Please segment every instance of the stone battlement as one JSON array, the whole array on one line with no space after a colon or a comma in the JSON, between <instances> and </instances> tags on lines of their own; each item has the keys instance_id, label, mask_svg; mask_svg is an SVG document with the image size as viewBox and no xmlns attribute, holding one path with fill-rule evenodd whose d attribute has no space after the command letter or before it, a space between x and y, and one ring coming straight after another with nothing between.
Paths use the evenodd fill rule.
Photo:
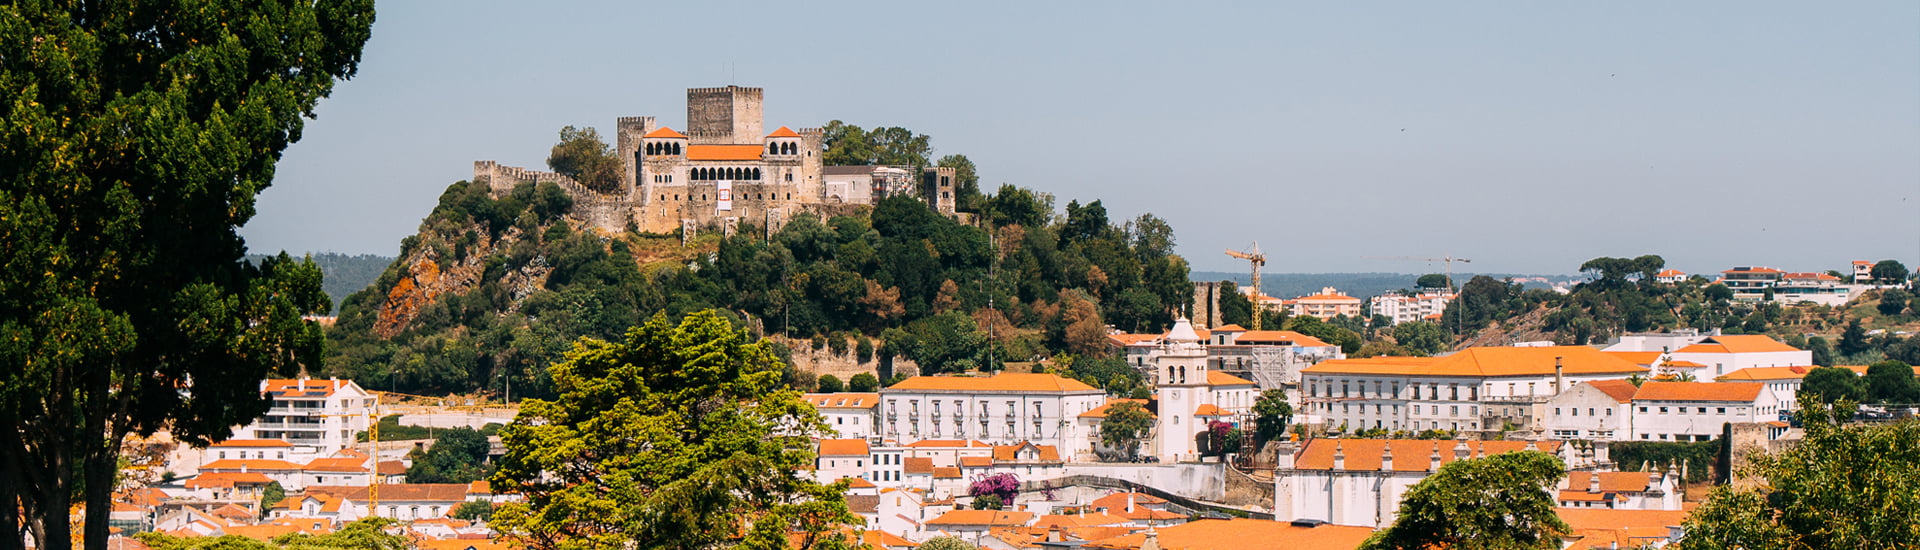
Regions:
<instances>
[{"instance_id":1,"label":"stone battlement","mask_svg":"<svg viewBox=\"0 0 1920 550\"><path fill-rule=\"evenodd\" d=\"M701 94L726 93L736 91L752 93L763 93L763 88L755 87L726 86L728 87L699 88L690 88L687 90L689 94Z\"/></svg>"}]
</instances>

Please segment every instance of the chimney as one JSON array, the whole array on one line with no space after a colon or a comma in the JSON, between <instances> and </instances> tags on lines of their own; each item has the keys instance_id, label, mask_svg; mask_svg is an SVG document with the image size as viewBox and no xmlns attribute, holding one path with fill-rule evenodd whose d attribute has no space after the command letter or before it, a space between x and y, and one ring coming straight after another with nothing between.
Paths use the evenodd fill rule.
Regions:
<instances>
[{"instance_id":1,"label":"chimney","mask_svg":"<svg viewBox=\"0 0 1920 550\"><path fill-rule=\"evenodd\" d=\"M1135 512L1135 495L1133 492L1129 491L1127 495L1126 512L1130 514Z\"/></svg>"},{"instance_id":2,"label":"chimney","mask_svg":"<svg viewBox=\"0 0 1920 550\"><path fill-rule=\"evenodd\" d=\"M1054 525L1048 531L1046 540L1049 542L1056 542L1054 543L1062 542L1063 540L1060 528L1058 525Z\"/></svg>"},{"instance_id":3,"label":"chimney","mask_svg":"<svg viewBox=\"0 0 1920 550\"><path fill-rule=\"evenodd\" d=\"M1555 362L1555 379L1554 386L1556 395L1564 391L1564 380L1563 357L1556 355Z\"/></svg>"},{"instance_id":4,"label":"chimney","mask_svg":"<svg viewBox=\"0 0 1920 550\"><path fill-rule=\"evenodd\" d=\"M1157 536L1157 532L1149 528L1139 550L1161 550Z\"/></svg>"},{"instance_id":5,"label":"chimney","mask_svg":"<svg viewBox=\"0 0 1920 550\"><path fill-rule=\"evenodd\" d=\"M1456 460L1463 460L1471 457L1472 453L1471 449L1468 445L1465 436L1463 435L1458 438L1454 452Z\"/></svg>"},{"instance_id":6,"label":"chimney","mask_svg":"<svg viewBox=\"0 0 1920 550\"><path fill-rule=\"evenodd\" d=\"M1393 458L1391 448L1392 440L1386 440L1381 457L1381 462L1380 471L1385 472L1389 472L1393 471Z\"/></svg>"},{"instance_id":7,"label":"chimney","mask_svg":"<svg viewBox=\"0 0 1920 550\"><path fill-rule=\"evenodd\" d=\"M1588 490L1589 493L1600 493L1600 471L1589 472L1590 480Z\"/></svg>"},{"instance_id":8,"label":"chimney","mask_svg":"<svg viewBox=\"0 0 1920 550\"><path fill-rule=\"evenodd\" d=\"M1429 472L1437 472L1442 462L1442 457L1440 451L1440 443L1435 440L1430 457Z\"/></svg>"},{"instance_id":9,"label":"chimney","mask_svg":"<svg viewBox=\"0 0 1920 550\"><path fill-rule=\"evenodd\" d=\"M1333 457L1333 464L1332 469L1336 471L1343 470L1345 469L1344 458L1343 442L1337 441Z\"/></svg>"}]
</instances>

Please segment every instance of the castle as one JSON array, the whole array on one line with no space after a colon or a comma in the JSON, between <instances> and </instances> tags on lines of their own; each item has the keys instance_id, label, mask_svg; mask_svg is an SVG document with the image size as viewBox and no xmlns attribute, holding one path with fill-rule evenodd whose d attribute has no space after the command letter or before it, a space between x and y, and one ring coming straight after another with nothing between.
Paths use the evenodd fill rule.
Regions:
<instances>
[{"instance_id":1,"label":"castle","mask_svg":"<svg viewBox=\"0 0 1920 550\"><path fill-rule=\"evenodd\" d=\"M762 88L729 86L720 88L688 89L685 133L659 124L654 116L619 117L616 127L616 153L623 166L621 186L610 194L588 189L562 174L501 165L493 161L476 161L473 182L486 182L495 196L503 196L521 182L554 182L575 198L575 213L593 227L612 233L632 228L642 232L669 233L677 229L688 235L701 230L717 229L729 232L742 221L776 230L796 212L811 212L824 217L848 212L848 206L866 204L890 194L912 193L946 215L954 215L954 169L923 167L917 184L902 184L907 172L896 166L823 167L824 140L821 128L790 129L784 126L763 135Z\"/></svg>"}]
</instances>

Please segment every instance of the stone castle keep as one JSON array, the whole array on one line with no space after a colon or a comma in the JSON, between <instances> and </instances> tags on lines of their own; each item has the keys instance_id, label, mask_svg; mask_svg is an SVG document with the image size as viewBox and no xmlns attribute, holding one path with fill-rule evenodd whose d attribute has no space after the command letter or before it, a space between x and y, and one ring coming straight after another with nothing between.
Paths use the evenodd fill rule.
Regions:
<instances>
[{"instance_id":1,"label":"stone castle keep","mask_svg":"<svg viewBox=\"0 0 1920 550\"><path fill-rule=\"evenodd\" d=\"M687 123L684 133L659 124L654 116L620 117L616 126L616 152L623 165L621 187L610 194L588 189L562 174L501 165L493 161L476 161L473 181L486 183L496 197L504 195L521 182L554 182L575 198L575 214L594 227L607 232L625 231L630 223L638 231L660 233L717 229L729 231L743 221L777 230L794 213L806 211L825 217L845 212L849 205L869 204L892 193L912 193L943 213L953 216L953 168L923 168L918 185L889 185L889 176L903 171L896 167L823 167L824 142L821 128L780 128L763 134L762 89L731 86L721 88L694 88L687 91Z\"/></svg>"}]
</instances>

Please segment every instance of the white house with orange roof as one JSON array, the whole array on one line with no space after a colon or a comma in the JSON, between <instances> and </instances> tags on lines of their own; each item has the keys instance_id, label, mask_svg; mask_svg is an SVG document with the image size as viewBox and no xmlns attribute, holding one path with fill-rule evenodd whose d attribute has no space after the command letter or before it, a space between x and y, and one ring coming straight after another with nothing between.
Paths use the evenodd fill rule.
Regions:
<instances>
[{"instance_id":1,"label":"white house with orange roof","mask_svg":"<svg viewBox=\"0 0 1920 550\"><path fill-rule=\"evenodd\" d=\"M1835 307L1844 305L1852 299L1854 289L1840 278L1824 272L1792 272L1783 274L1774 288L1774 301L1784 303L1810 303Z\"/></svg>"},{"instance_id":2,"label":"white house with orange roof","mask_svg":"<svg viewBox=\"0 0 1920 550\"><path fill-rule=\"evenodd\" d=\"M1733 292L1735 301L1764 301L1766 291L1774 287L1786 272L1771 267L1757 266L1740 266L1722 272L1720 282Z\"/></svg>"},{"instance_id":3,"label":"white house with orange roof","mask_svg":"<svg viewBox=\"0 0 1920 550\"><path fill-rule=\"evenodd\" d=\"M303 465L276 459L228 459L214 461L202 465L199 469L200 475L215 474L256 474L263 475L272 481L280 483L282 487L288 490L298 490L305 486L304 469Z\"/></svg>"},{"instance_id":4,"label":"white house with orange roof","mask_svg":"<svg viewBox=\"0 0 1920 550\"><path fill-rule=\"evenodd\" d=\"M1541 347L1473 347L1441 358L1381 357L1321 362L1302 371L1303 408L1296 409L1297 418L1337 428L1418 431L1433 430L1491 430L1503 427L1488 418L1541 418L1541 408L1551 397L1579 383L1647 374L1646 367L1587 346Z\"/></svg>"},{"instance_id":5,"label":"white house with orange roof","mask_svg":"<svg viewBox=\"0 0 1920 550\"><path fill-rule=\"evenodd\" d=\"M1669 284L1674 284L1683 281L1687 278L1688 274L1679 270L1673 269L1666 269L1655 274L1655 281L1660 283Z\"/></svg>"},{"instance_id":6,"label":"white house with orange roof","mask_svg":"<svg viewBox=\"0 0 1920 550\"><path fill-rule=\"evenodd\" d=\"M1639 387L1624 379L1613 379L1582 382L1550 398L1544 407L1543 428L1547 436L1559 440L1628 441L1631 436L1631 401Z\"/></svg>"},{"instance_id":7,"label":"white house with orange roof","mask_svg":"<svg viewBox=\"0 0 1920 550\"><path fill-rule=\"evenodd\" d=\"M822 483L831 483L843 478L866 478L871 475L872 457L867 439L850 438L848 439L823 439L818 441L815 469L816 478Z\"/></svg>"},{"instance_id":8,"label":"white house with orange roof","mask_svg":"<svg viewBox=\"0 0 1920 550\"><path fill-rule=\"evenodd\" d=\"M1699 364L1703 366L1695 376L1700 380L1708 380L1742 369L1760 367L1808 366L1813 364L1811 351L1798 349L1763 335L1717 335L1704 338L1697 343L1675 350L1668 354L1669 361L1686 361Z\"/></svg>"},{"instance_id":9,"label":"white house with orange roof","mask_svg":"<svg viewBox=\"0 0 1920 550\"><path fill-rule=\"evenodd\" d=\"M1333 287L1325 287L1317 294L1287 300L1283 303L1291 314L1310 316L1325 320L1338 316L1356 317L1360 315L1362 302L1358 297L1349 296Z\"/></svg>"},{"instance_id":10,"label":"white house with orange roof","mask_svg":"<svg viewBox=\"0 0 1920 550\"><path fill-rule=\"evenodd\" d=\"M374 412L374 397L350 380L326 379L268 379L261 383L261 390L272 402L265 416L236 430L233 438L281 440L296 446L314 449L313 454L323 456L354 445L357 433L368 428L368 415Z\"/></svg>"},{"instance_id":11,"label":"white house with orange roof","mask_svg":"<svg viewBox=\"0 0 1920 550\"><path fill-rule=\"evenodd\" d=\"M1158 404L1154 441L1149 454L1167 462L1197 459L1199 454L1195 436L1208 428L1211 421L1234 423L1248 415L1258 394L1254 382L1216 370L1209 364L1207 347L1185 318L1177 320L1154 364Z\"/></svg>"},{"instance_id":12,"label":"white house with orange roof","mask_svg":"<svg viewBox=\"0 0 1920 550\"><path fill-rule=\"evenodd\" d=\"M878 435L879 419L879 394L870 392L842 392L838 393L809 393L803 395L803 399L813 406L821 413L824 420L836 433L838 438L866 438Z\"/></svg>"},{"instance_id":13,"label":"white house with orange roof","mask_svg":"<svg viewBox=\"0 0 1920 550\"><path fill-rule=\"evenodd\" d=\"M1571 471L1560 483L1556 498L1560 508L1639 510L1681 510L1683 505L1677 472L1611 472Z\"/></svg>"},{"instance_id":14,"label":"white house with orange roof","mask_svg":"<svg viewBox=\"0 0 1920 550\"><path fill-rule=\"evenodd\" d=\"M1047 373L1002 373L987 377L947 376L916 376L880 390L881 435L911 447L916 441L949 439L972 440L997 444L1012 444L1023 441L1057 447L1065 456L1075 456L1087 449L1087 435L1079 433L1076 417L1105 403L1105 392L1079 381Z\"/></svg>"},{"instance_id":15,"label":"white house with orange roof","mask_svg":"<svg viewBox=\"0 0 1920 550\"><path fill-rule=\"evenodd\" d=\"M1856 260L1851 262L1852 281L1856 284L1869 284L1875 282L1871 272L1873 266L1873 262L1865 260Z\"/></svg>"},{"instance_id":16,"label":"white house with orange roof","mask_svg":"<svg viewBox=\"0 0 1920 550\"><path fill-rule=\"evenodd\" d=\"M956 509L944 513L926 522L924 528L928 537L943 536L956 537L976 545L993 529L1008 527L1024 527L1032 524L1039 517L1031 512L1002 510L962 510Z\"/></svg>"},{"instance_id":17,"label":"white house with orange roof","mask_svg":"<svg viewBox=\"0 0 1920 550\"><path fill-rule=\"evenodd\" d=\"M1415 484L1436 472L1444 463L1517 451L1538 451L1558 456L1571 468L1591 468L1591 461L1560 441L1496 441L1381 439L1320 439L1308 440L1296 454L1291 448L1283 448L1273 474L1275 487L1274 519L1281 521L1316 520L1336 525L1382 528L1394 523L1401 499Z\"/></svg>"},{"instance_id":18,"label":"white house with orange roof","mask_svg":"<svg viewBox=\"0 0 1920 550\"><path fill-rule=\"evenodd\" d=\"M1715 382L1745 382L1765 384L1767 392L1773 393L1776 399L1788 410L1797 409L1797 394L1806 376L1814 370L1823 367L1813 366L1786 366L1784 367L1754 367L1737 370L1714 378ZM1841 368L1851 370L1858 376L1864 376L1867 370L1866 366L1839 366L1833 368Z\"/></svg>"},{"instance_id":19,"label":"white house with orange roof","mask_svg":"<svg viewBox=\"0 0 1920 550\"><path fill-rule=\"evenodd\" d=\"M1641 385L1632 400L1631 438L1635 441L1709 441L1720 437L1724 425L1731 423L1754 423L1779 420L1780 414L1786 410L1783 403L1761 383L1717 382L1713 383L1648 381Z\"/></svg>"}]
</instances>

